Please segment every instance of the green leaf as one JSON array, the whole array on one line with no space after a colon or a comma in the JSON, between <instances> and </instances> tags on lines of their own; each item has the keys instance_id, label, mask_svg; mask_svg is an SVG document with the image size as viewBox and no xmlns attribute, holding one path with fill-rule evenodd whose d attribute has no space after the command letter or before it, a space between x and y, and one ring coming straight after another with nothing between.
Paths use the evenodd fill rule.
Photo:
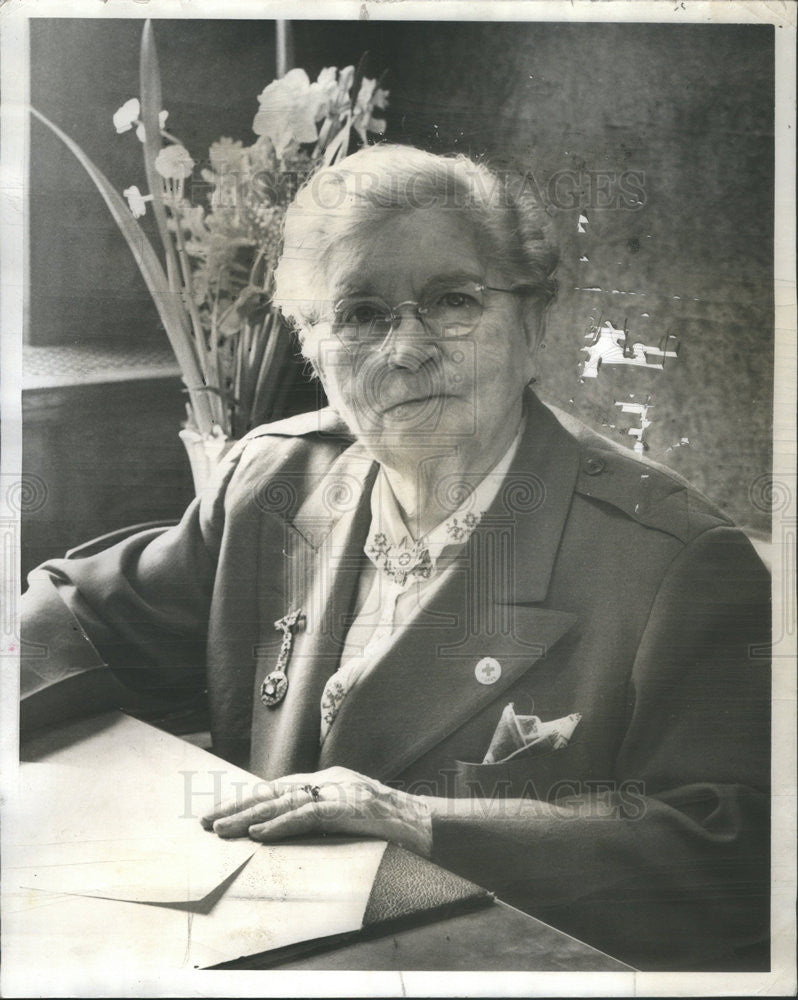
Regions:
<instances>
[{"instance_id":1,"label":"green leaf","mask_svg":"<svg viewBox=\"0 0 798 1000\"><path fill-rule=\"evenodd\" d=\"M155 167L155 161L162 147L160 124L159 118L162 101L160 73L152 23L148 18L143 27L140 56L140 90L141 120L146 138L143 144L145 169L149 191L153 197L153 211L166 256L167 272L171 288L178 288L179 272L177 257L171 235L168 228L167 219L162 193L162 179Z\"/></svg>"},{"instance_id":2,"label":"green leaf","mask_svg":"<svg viewBox=\"0 0 798 1000\"><path fill-rule=\"evenodd\" d=\"M290 332L278 310L273 310L268 337L257 376L249 417L254 427L256 421L271 419L275 408L275 401L280 385L285 379L290 369L291 339Z\"/></svg>"},{"instance_id":3,"label":"green leaf","mask_svg":"<svg viewBox=\"0 0 798 1000\"><path fill-rule=\"evenodd\" d=\"M96 186L127 243L152 297L189 390L197 422L201 430L210 429L210 419L204 420L209 411L206 398L193 391L203 381L189 336L188 321L178 293L171 290L162 266L145 233L132 215L126 202L102 172L71 138L39 111L31 107L31 114L49 128L76 157Z\"/></svg>"}]
</instances>

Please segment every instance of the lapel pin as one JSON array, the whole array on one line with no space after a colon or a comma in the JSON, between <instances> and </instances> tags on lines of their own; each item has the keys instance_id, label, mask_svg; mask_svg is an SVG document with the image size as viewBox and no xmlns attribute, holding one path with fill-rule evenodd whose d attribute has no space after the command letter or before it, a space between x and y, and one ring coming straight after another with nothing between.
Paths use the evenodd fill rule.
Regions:
<instances>
[{"instance_id":1,"label":"lapel pin","mask_svg":"<svg viewBox=\"0 0 798 1000\"><path fill-rule=\"evenodd\" d=\"M500 663L494 657L484 657L478 661L475 667L475 677L480 684L487 685L491 685L500 679L502 671Z\"/></svg>"},{"instance_id":2,"label":"lapel pin","mask_svg":"<svg viewBox=\"0 0 798 1000\"><path fill-rule=\"evenodd\" d=\"M288 614L274 623L275 629L283 632L283 637L275 668L264 679L261 685L260 693L261 701L268 707L272 708L279 704L285 697L288 686L287 669L292 650L294 634L298 624L306 618L301 609L297 610Z\"/></svg>"}]
</instances>

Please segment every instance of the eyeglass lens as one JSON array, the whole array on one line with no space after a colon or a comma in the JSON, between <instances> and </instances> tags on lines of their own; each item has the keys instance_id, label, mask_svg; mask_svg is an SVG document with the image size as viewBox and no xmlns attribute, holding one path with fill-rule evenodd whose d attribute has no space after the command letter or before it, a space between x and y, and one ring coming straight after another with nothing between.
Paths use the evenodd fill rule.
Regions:
<instances>
[{"instance_id":1,"label":"eyeglass lens","mask_svg":"<svg viewBox=\"0 0 798 1000\"><path fill-rule=\"evenodd\" d=\"M371 344L383 341L403 320L409 311L419 318L429 335L438 339L464 336L472 330L481 317L484 306L484 287L474 282L438 290L418 302L409 301L392 308L378 297L347 297L336 304L334 319L334 331L345 344Z\"/></svg>"}]
</instances>

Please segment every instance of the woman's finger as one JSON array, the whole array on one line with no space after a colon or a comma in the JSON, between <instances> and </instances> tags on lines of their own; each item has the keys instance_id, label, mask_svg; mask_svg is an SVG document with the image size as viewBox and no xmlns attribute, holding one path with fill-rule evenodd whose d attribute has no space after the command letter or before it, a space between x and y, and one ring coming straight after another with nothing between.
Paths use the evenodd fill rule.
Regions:
<instances>
[{"instance_id":1,"label":"woman's finger","mask_svg":"<svg viewBox=\"0 0 798 1000\"><path fill-rule=\"evenodd\" d=\"M284 789L278 787L276 782L263 782L258 785L258 794L249 796L245 798L232 798L214 805L213 809L202 816L200 822L204 828L210 830L216 820L236 813L254 806L259 803L270 800L283 794Z\"/></svg>"},{"instance_id":2,"label":"woman's finger","mask_svg":"<svg viewBox=\"0 0 798 1000\"><path fill-rule=\"evenodd\" d=\"M260 802L226 817L219 818L212 824L213 831L218 835L225 838L246 836L251 825L268 821L279 815L295 810L308 802L308 794L300 789L291 789L275 798Z\"/></svg>"},{"instance_id":3,"label":"woman's finger","mask_svg":"<svg viewBox=\"0 0 798 1000\"><path fill-rule=\"evenodd\" d=\"M315 832L324 832L328 830L330 819L337 817L340 825L341 809L336 803L311 801L295 809L277 816L269 821L254 824L249 827L248 834L252 839L263 842L271 842ZM339 829L328 832L346 832Z\"/></svg>"},{"instance_id":4,"label":"woman's finger","mask_svg":"<svg viewBox=\"0 0 798 1000\"><path fill-rule=\"evenodd\" d=\"M263 781L257 785L258 792L245 798L229 799L217 804L199 819L204 829L211 830L217 820L242 812L263 802L278 798L283 795L298 790L306 790L310 788L317 788L322 784L329 782L331 776L341 780L341 776L360 777L352 772L348 772L341 768L332 768L321 772L308 774L295 774L271 781Z\"/></svg>"}]
</instances>

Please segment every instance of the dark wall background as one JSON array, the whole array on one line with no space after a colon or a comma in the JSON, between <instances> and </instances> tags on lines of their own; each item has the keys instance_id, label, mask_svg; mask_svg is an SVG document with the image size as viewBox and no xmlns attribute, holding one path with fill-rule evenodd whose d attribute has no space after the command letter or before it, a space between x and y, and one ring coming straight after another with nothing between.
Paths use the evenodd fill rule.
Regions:
<instances>
[{"instance_id":1,"label":"dark wall background","mask_svg":"<svg viewBox=\"0 0 798 1000\"><path fill-rule=\"evenodd\" d=\"M391 99L388 139L446 152L459 150L526 171L548 204L562 246L561 293L551 315L539 381L540 394L632 447L627 431L637 419L620 414L616 401L652 397L649 455L688 476L745 527L768 530L770 516L756 505L756 480L770 469L773 343L772 287L774 30L771 26L294 21L296 60L314 78L321 66L353 63L367 50L371 76L387 67ZM147 341L163 335L137 270L104 205L76 161L35 121L31 141L31 340L35 343L79 343L91 338ZM112 112L137 91L140 20L32 19L32 102L78 141L118 187L145 186L137 139L130 133L117 137L111 122ZM224 134L249 142L257 94L274 76L274 25L268 21L174 21L155 22L169 127L201 161L210 142ZM682 353L661 372L604 366L598 379L579 382L577 368L590 315L628 324L634 339L655 345L666 332L678 336ZM631 206L618 197L631 172L642 204ZM162 434L175 435L174 413L164 414ZM585 234L576 233L580 210L590 220ZM131 414L118 413L121 427Z\"/></svg>"}]
</instances>

